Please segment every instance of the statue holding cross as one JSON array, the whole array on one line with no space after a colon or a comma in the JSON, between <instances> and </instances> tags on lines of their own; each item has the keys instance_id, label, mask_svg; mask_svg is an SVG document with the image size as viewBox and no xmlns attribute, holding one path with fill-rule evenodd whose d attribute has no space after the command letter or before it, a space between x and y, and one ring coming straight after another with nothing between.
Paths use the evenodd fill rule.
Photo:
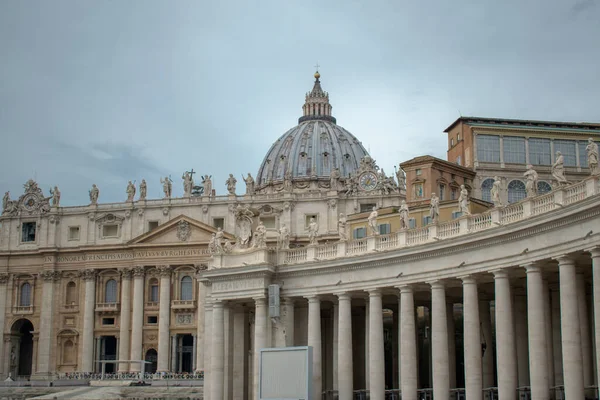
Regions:
<instances>
[{"instance_id":1,"label":"statue holding cross","mask_svg":"<svg viewBox=\"0 0 600 400\"><path fill-rule=\"evenodd\" d=\"M192 170L190 171L185 171L183 175L182 175L184 191L184 197L186 198L191 197L193 188L194 188L193 175L195 173L192 168Z\"/></svg>"}]
</instances>

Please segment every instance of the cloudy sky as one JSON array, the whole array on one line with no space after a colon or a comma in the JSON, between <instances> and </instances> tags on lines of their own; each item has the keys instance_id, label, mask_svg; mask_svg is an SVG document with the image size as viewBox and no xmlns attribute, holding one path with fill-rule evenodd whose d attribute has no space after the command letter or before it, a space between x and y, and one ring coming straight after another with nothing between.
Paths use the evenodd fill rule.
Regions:
<instances>
[{"instance_id":1,"label":"cloudy sky","mask_svg":"<svg viewBox=\"0 0 600 400\"><path fill-rule=\"evenodd\" d=\"M175 195L182 195L181 174L189 169L213 175L218 193L225 193L224 182L228 174L256 173L270 144L298 122L305 93L312 88L314 65L319 62L323 88L328 91L337 122L358 137L383 169L392 172L394 164L425 153L445 159L446 143L443 130L461 114L505 118L600 122L599 104L600 92L600 0L415 1L369 0L156 1L0 1L0 193L10 189L13 199L21 195L26 179L35 178L46 193L53 184L62 188L62 205L86 204L92 182L100 186L100 202L124 201L127 181L147 179L149 198L162 196L159 176L172 175Z\"/></svg>"}]
</instances>

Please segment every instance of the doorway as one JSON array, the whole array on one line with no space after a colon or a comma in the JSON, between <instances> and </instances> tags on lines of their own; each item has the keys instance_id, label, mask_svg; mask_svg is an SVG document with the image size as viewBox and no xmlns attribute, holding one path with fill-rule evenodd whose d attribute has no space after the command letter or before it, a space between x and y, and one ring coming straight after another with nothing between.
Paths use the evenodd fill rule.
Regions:
<instances>
[{"instance_id":1,"label":"doorway","mask_svg":"<svg viewBox=\"0 0 600 400\"><path fill-rule=\"evenodd\" d=\"M101 336L101 355L100 360L117 360L117 340L115 336ZM106 363L105 370L106 373L116 373L116 365L112 363Z\"/></svg>"},{"instance_id":2,"label":"doorway","mask_svg":"<svg viewBox=\"0 0 600 400\"><path fill-rule=\"evenodd\" d=\"M149 349L146 353L145 357L145 361L149 362L151 364L145 364L144 369L145 373L156 373L157 369L157 351L154 349Z\"/></svg>"},{"instance_id":3,"label":"doorway","mask_svg":"<svg viewBox=\"0 0 600 400\"><path fill-rule=\"evenodd\" d=\"M191 334L181 335L181 354L180 373L192 373L193 366L192 362L193 344L194 340Z\"/></svg>"},{"instance_id":4,"label":"doorway","mask_svg":"<svg viewBox=\"0 0 600 400\"><path fill-rule=\"evenodd\" d=\"M10 371L12 371L18 376L27 377L31 376L32 372L33 346L33 334L34 328L30 320L24 319L20 319L14 323L11 330L11 334L13 338L10 353Z\"/></svg>"}]
</instances>

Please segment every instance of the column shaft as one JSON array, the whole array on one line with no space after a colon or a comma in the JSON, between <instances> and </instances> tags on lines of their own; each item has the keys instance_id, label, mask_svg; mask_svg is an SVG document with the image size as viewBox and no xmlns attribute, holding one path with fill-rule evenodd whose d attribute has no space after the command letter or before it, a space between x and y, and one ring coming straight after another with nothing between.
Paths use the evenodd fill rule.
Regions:
<instances>
[{"instance_id":1,"label":"column shaft","mask_svg":"<svg viewBox=\"0 0 600 400\"><path fill-rule=\"evenodd\" d=\"M212 346L208 344L213 335L212 334L213 321L212 316L212 301L207 294L205 302L205 341L206 345L204 347L204 393L207 399L207 400L211 400L211 393L210 389L211 383L211 373L212 369L211 360Z\"/></svg>"},{"instance_id":2,"label":"column shaft","mask_svg":"<svg viewBox=\"0 0 600 400\"><path fill-rule=\"evenodd\" d=\"M528 343L527 300L525 295L518 294L520 295L515 295L515 317L514 315L515 323L516 345L518 380L518 387L528 386L530 385L529 372L529 355Z\"/></svg>"},{"instance_id":3,"label":"column shaft","mask_svg":"<svg viewBox=\"0 0 600 400\"><path fill-rule=\"evenodd\" d=\"M200 371L205 370L204 359L204 353L206 348L204 338L205 320L204 322L205 316L204 304L205 298L205 288L203 283L199 281L198 284L197 316L197 325L196 348L195 356L196 358L196 363L195 370Z\"/></svg>"},{"instance_id":4,"label":"column shaft","mask_svg":"<svg viewBox=\"0 0 600 400\"><path fill-rule=\"evenodd\" d=\"M370 400L384 400L385 394L385 373L384 350L383 325L382 306L382 298L381 291L377 290L369 291L369 327L370 335L369 348Z\"/></svg>"},{"instance_id":5,"label":"column shaft","mask_svg":"<svg viewBox=\"0 0 600 400\"><path fill-rule=\"evenodd\" d=\"M131 315L131 270L127 269L123 269L121 272L121 303L120 326L120 330L119 334L120 338L119 345L119 351L118 356L119 360L125 360L129 359L130 353L130 337ZM129 363L118 363L118 372L125 372L129 371Z\"/></svg>"},{"instance_id":6,"label":"column shaft","mask_svg":"<svg viewBox=\"0 0 600 400\"><path fill-rule=\"evenodd\" d=\"M178 340L179 338L177 334L171 336L171 364L170 371L173 372L178 372L177 364L178 354Z\"/></svg>"},{"instance_id":7,"label":"column shaft","mask_svg":"<svg viewBox=\"0 0 600 400\"><path fill-rule=\"evenodd\" d=\"M259 392L259 364L260 350L267 347L268 306L267 308L266 298L255 298L255 321L254 344L254 363L253 368L254 382L253 380L254 388L254 399L256 400L260 399ZM310 340L309 336L309 345L311 345Z\"/></svg>"},{"instance_id":8,"label":"column shaft","mask_svg":"<svg viewBox=\"0 0 600 400\"><path fill-rule=\"evenodd\" d=\"M92 270L86 270L83 274L85 285L84 315L83 322L82 349L82 364L81 368L82 372L94 372L94 327L95 313L96 281L96 271Z\"/></svg>"},{"instance_id":9,"label":"column shaft","mask_svg":"<svg viewBox=\"0 0 600 400\"><path fill-rule=\"evenodd\" d=\"M479 307L477 283L472 277L465 277L463 280L463 298L464 320L464 353L465 375L465 389L467 398L471 400L482 398L482 364L481 331L479 316Z\"/></svg>"},{"instance_id":10,"label":"column shaft","mask_svg":"<svg viewBox=\"0 0 600 400\"><path fill-rule=\"evenodd\" d=\"M339 399L352 399L353 387L353 363L352 330L351 299L349 295L344 293L338 295L339 302L338 311L338 385Z\"/></svg>"},{"instance_id":11,"label":"column shaft","mask_svg":"<svg viewBox=\"0 0 600 400\"><path fill-rule=\"evenodd\" d=\"M432 331L431 339L432 341L432 358L433 380L433 392L435 400L448 400L450 387L449 376L448 328L446 311L446 297L444 284L440 282L431 283L432 309L431 315Z\"/></svg>"},{"instance_id":12,"label":"column shaft","mask_svg":"<svg viewBox=\"0 0 600 400\"><path fill-rule=\"evenodd\" d=\"M582 353L582 362L584 382L585 387L594 385L593 373L592 348L590 333L586 291L585 276L581 273L576 274L577 283L578 303L580 326Z\"/></svg>"},{"instance_id":13,"label":"column shaft","mask_svg":"<svg viewBox=\"0 0 600 400\"><path fill-rule=\"evenodd\" d=\"M312 346L313 350L313 397L316 399L320 399L322 395L322 360L321 321L320 299L316 296L308 298L308 346Z\"/></svg>"},{"instance_id":14,"label":"column shaft","mask_svg":"<svg viewBox=\"0 0 600 400\"><path fill-rule=\"evenodd\" d=\"M517 365L515 355L515 340L512 307L510 282L506 272L502 270L494 271L495 283L495 301L497 365L498 394L500 399L507 400L516 400L517 376Z\"/></svg>"},{"instance_id":15,"label":"column shaft","mask_svg":"<svg viewBox=\"0 0 600 400\"><path fill-rule=\"evenodd\" d=\"M239 306L234 308L233 327L234 342L233 355L233 400L243 400L247 398L247 380L246 357L247 352L246 343L246 337L247 315L243 307Z\"/></svg>"},{"instance_id":16,"label":"column shaft","mask_svg":"<svg viewBox=\"0 0 600 400\"><path fill-rule=\"evenodd\" d=\"M5 322L5 313L6 305L8 274L0 273L0 332L4 332L5 328L4 326ZM2 340L0 340L0 379L6 375L7 377L9 371L6 371L4 367L5 353L5 345ZM10 359L10 351L6 356ZM0 335L0 339L2 339L2 335Z\"/></svg>"},{"instance_id":17,"label":"column shaft","mask_svg":"<svg viewBox=\"0 0 600 400\"><path fill-rule=\"evenodd\" d=\"M479 305L480 319L482 339L482 384L484 388L494 387L494 365L493 350L492 327L491 319L490 302L486 300L480 300Z\"/></svg>"},{"instance_id":18,"label":"column shaft","mask_svg":"<svg viewBox=\"0 0 600 400\"><path fill-rule=\"evenodd\" d=\"M543 282L543 295L544 307L545 329L546 336L547 356L547 360L548 386L551 388L555 386L554 379L553 347L552 326L551 312L550 303L550 293L549 288L548 281L544 279Z\"/></svg>"},{"instance_id":19,"label":"column shaft","mask_svg":"<svg viewBox=\"0 0 600 400\"><path fill-rule=\"evenodd\" d=\"M447 303L446 308L448 340L449 366L449 382L450 388L456 388L456 332L454 316L454 303Z\"/></svg>"},{"instance_id":20,"label":"column shaft","mask_svg":"<svg viewBox=\"0 0 600 400\"><path fill-rule=\"evenodd\" d=\"M547 351L544 301L543 284L541 269L537 266L526 266L527 274L527 291L528 313L528 332L529 354L529 365L532 399L549 399Z\"/></svg>"},{"instance_id":21,"label":"column shaft","mask_svg":"<svg viewBox=\"0 0 600 400\"><path fill-rule=\"evenodd\" d=\"M339 304L335 302L333 304L333 318L332 347L332 361L333 383L333 390L338 390L338 370L339 372L338 364L339 356L338 358L339 344Z\"/></svg>"},{"instance_id":22,"label":"column shaft","mask_svg":"<svg viewBox=\"0 0 600 400\"><path fill-rule=\"evenodd\" d=\"M413 289L409 286L404 286L400 288L401 298L400 303L401 309L400 313L401 325L400 364L400 373L402 396L403 400L417 400L417 373L416 335L415 326L414 301Z\"/></svg>"},{"instance_id":23,"label":"column shaft","mask_svg":"<svg viewBox=\"0 0 600 400\"><path fill-rule=\"evenodd\" d=\"M593 300L595 343L596 355L596 375L597 385L600 385L600 248L597 248L590 251L592 258L593 284Z\"/></svg>"},{"instance_id":24,"label":"column shaft","mask_svg":"<svg viewBox=\"0 0 600 400\"><path fill-rule=\"evenodd\" d=\"M159 314L158 350L157 372L169 372L169 355L170 317L171 268L167 266L159 266L159 272L161 276L160 283Z\"/></svg>"},{"instance_id":25,"label":"column shaft","mask_svg":"<svg viewBox=\"0 0 600 400\"><path fill-rule=\"evenodd\" d=\"M560 295L562 347L564 388L566 399L584 399L584 394L583 369L582 365L581 342L576 280L575 263L572 259L562 256L559 261Z\"/></svg>"},{"instance_id":26,"label":"column shaft","mask_svg":"<svg viewBox=\"0 0 600 400\"><path fill-rule=\"evenodd\" d=\"M142 360L143 358L142 352L143 326L144 302L144 267L135 267L133 272L134 276L133 281L133 304L131 338L130 359L136 361ZM133 363L130 367L130 371L135 372L142 372L146 369L139 363Z\"/></svg>"},{"instance_id":27,"label":"column shaft","mask_svg":"<svg viewBox=\"0 0 600 400\"><path fill-rule=\"evenodd\" d=\"M224 379L224 310L222 302L215 302L213 305L212 315L213 321L213 327L211 361L211 398L212 400L223 399Z\"/></svg>"}]
</instances>

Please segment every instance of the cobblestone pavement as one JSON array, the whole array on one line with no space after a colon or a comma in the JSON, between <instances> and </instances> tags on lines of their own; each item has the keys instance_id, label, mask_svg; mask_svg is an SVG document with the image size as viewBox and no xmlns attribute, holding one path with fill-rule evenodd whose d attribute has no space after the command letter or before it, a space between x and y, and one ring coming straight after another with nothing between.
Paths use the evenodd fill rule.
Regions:
<instances>
[{"instance_id":1,"label":"cobblestone pavement","mask_svg":"<svg viewBox=\"0 0 600 400\"><path fill-rule=\"evenodd\" d=\"M0 400L23 400L27 399L44 400L78 399L87 400L93 400L97 399L108 400L114 399L125 400L148 399L183 400L203 400L203 387L156 387L146 386L144 387L54 387L34 388L30 387L0 388Z\"/></svg>"}]
</instances>

